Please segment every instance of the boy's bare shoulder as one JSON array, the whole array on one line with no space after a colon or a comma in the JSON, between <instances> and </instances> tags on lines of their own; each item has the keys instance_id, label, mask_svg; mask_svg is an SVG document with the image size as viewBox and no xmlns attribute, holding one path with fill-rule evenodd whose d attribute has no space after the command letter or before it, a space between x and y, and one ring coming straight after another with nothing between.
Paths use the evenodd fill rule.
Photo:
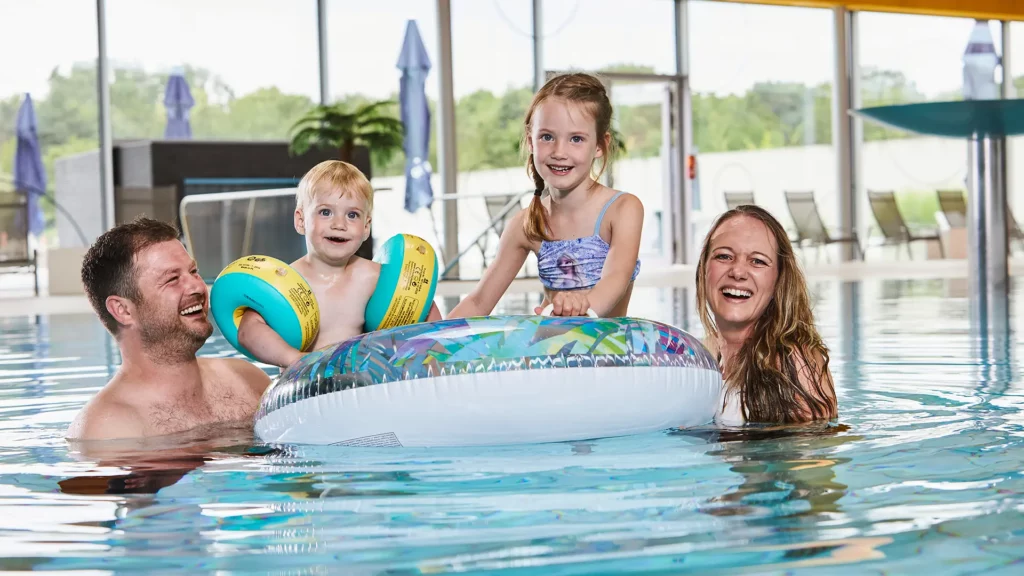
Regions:
<instances>
[{"instance_id":1,"label":"boy's bare shoulder","mask_svg":"<svg viewBox=\"0 0 1024 576\"><path fill-rule=\"evenodd\" d=\"M305 258L299 258L290 264L291 268L292 268L302 276L308 280L309 270L308 265L305 260Z\"/></svg>"},{"instance_id":2,"label":"boy's bare shoulder","mask_svg":"<svg viewBox=\"0 0 1024 576\"><path fill-rule=\"evenodd\" d=\"M360 257L354 256L351 264L353 269L354 275L357 279L376 282L380 275L381 269L381 264L377 262Z\"/></svg>"}]
</instances>

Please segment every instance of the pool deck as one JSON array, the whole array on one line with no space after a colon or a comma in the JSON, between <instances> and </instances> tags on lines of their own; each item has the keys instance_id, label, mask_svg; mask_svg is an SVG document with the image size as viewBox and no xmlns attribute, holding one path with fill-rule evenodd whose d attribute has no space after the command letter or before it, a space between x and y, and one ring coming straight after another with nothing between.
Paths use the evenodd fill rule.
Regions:
<instances>
[{"instance_id":1,"label":"pool deck","mask_svg":"<svg viewBox=\"0 0 1024 576\"><path fill-rule=\"evenodd\" d=\"M803 267L809 280L828 281L854 281L870 279L937 279L968 278L967 260L889 260L869 262L821 263L806 263ZM16 275L10 274L0 278L0 316L19 316L45 314L83 314L93 312L87 300L83 295L53 296L46 295L45 269L40 275L41 296L33 296L31 275L23 274ZM695 265L650 266L642 269L636 281L636 287L692 287L694 283ZM467 293L476 285L477 280L440 281L436 294L440 296L459 296ZM508 293L538 293L543 290L537 278L518 278L510 287ZM1024 275L1024 257L1010 260L1010 276Z\"/></svg>"}]
</instances>

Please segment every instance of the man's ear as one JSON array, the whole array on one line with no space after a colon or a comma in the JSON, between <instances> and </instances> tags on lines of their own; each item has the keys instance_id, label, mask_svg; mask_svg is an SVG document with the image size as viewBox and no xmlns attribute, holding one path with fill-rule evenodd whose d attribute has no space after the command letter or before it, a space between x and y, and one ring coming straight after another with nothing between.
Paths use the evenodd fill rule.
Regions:
<instances>
[{"instance_id":1,"label":"man's ear","mask_svg":"<svg viewBox=\"0 0 1024 576\"><path fill-rule=\"evenodd\" d=\"M111 294L105 301L106 310L110 313L117 323L123 326L134 323L134 314L135 308L132 302L125 298Z\"/></svg>"},{"instance_id":2,"label":"man's ear","mask_svg":"<svg viewBox=\"0 0 1024 576\"><path fill-rule=\"evenodd\" d=\"M304 216L303 212L301 208L296 208L294 215L294 226L296 231L301 235L305 235Z\"/></svg>"}]
</instances>

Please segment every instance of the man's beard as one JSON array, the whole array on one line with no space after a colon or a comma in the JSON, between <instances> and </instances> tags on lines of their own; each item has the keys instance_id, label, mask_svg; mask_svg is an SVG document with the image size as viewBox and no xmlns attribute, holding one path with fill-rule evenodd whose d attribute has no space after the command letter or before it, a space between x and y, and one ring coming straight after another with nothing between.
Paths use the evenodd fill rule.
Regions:
<instances>
[{"instance_id":1,"label":"man's beard","mask_svg":"<svg viewBox=\"0 0 1024 576\"><path fill-rule=\"evenodd\" d=\"M140 336L149 356L162 363L174 363L193 360L197 352L214 331L211 323L207 322L201 327L186 325L181 316L176 312L171 315L157 310L142 302L139 307L143 321L140 327Z\"/></svg>"}]
</instances>

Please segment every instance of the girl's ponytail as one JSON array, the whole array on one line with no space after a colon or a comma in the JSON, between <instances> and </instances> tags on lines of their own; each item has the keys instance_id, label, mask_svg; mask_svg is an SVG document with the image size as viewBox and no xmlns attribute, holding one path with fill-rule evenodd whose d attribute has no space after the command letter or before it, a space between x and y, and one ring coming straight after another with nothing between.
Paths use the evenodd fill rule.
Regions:
<instances>
[{"instance_id":1,"label":"girl's ponytail","mask_svg":"<svg viewBox=\"0 0 1024 576\"><path fill-rule=\"evenodd\" d=\"M526 237L530 242L550 241L552 237L548 236L548 221L541 200L542 193L545 188L545 182L538 172L534 163L534 155L530 153L527 162L527 172L533 178L536 188L523 224Z\"/></svg>"}]
</instances>

